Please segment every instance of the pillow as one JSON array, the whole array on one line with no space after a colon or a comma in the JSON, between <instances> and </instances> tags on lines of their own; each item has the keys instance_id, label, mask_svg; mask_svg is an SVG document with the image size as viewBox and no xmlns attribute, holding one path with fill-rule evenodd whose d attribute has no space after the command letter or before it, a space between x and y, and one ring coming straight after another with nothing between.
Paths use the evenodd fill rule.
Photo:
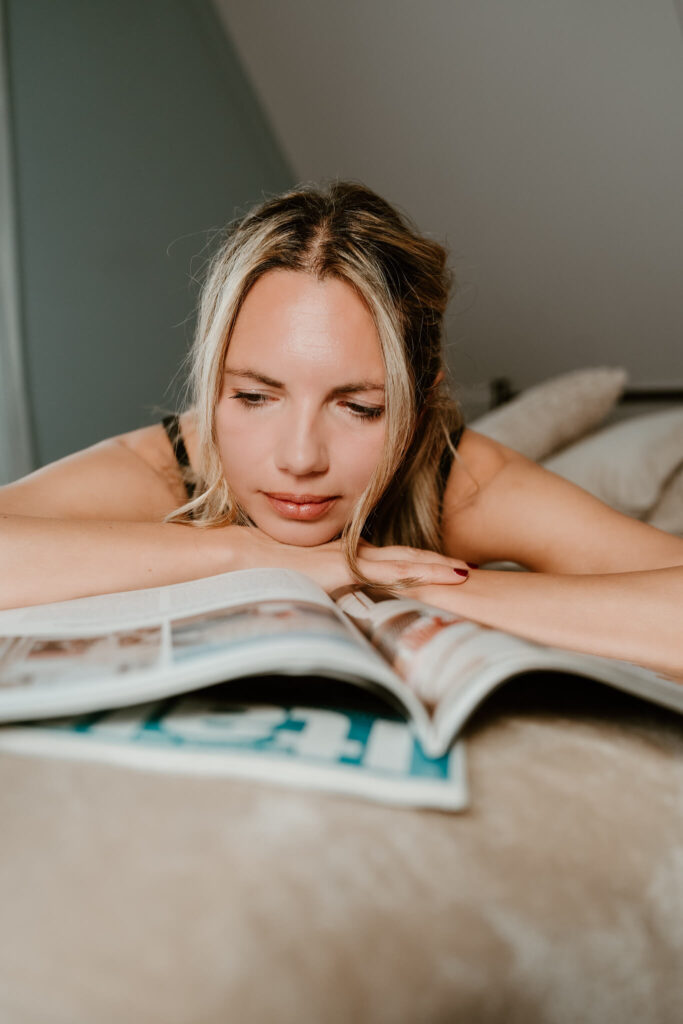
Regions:
<instances>
[{"instance_id":1,"label":"pillow","mask_svg":"<svg viewBox=\"0 0 683 1024\"><path fill-rule=\"evenodd\" d=\"M657 413L637 416L601 430L541 463L548 469L577 484L614 508L638 518L643 518L659 501L667 484L679 467L683 467L683 406Z\"/></svg>"},{"instance_id":2,"label":"pillow","mask_svg":"<svg viewBox=\"0 0 683 1024\"><path fill-rule=\"evenodd\" d=\"M647 518L647 522L656 527L667 532L683 537L683 467L682 465L665 487L659 500Z\"/></svg>"},{"instance_id":3,"label":"pillow","mask_svg":"<svg viewBox=\"0 0 683 1024\"><path fill-rule=\"evenodd\" d=\"M627 371L622 368L597 367L568 372L527 389L511 401L468 424L472 429L506 445L536 462L583 436L604 420L622 393L627 381Z\"/></svg>"}]
</instances>

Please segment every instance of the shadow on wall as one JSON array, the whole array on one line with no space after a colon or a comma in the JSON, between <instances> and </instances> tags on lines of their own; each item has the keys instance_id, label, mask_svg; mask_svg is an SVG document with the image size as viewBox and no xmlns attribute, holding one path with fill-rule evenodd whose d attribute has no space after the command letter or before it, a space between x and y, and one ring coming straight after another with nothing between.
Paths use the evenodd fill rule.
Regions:
<instances>
[{"instance_id":1,"label":"shadow on wall","mask_svg":"<svg viewBox=\"0 0 683 1024\"><path fill-rule=\"evenodd\" d=\"M191 339L196 293L190 278L200 272L216 232L243 207L293 183L293 176L211 4L205 0L101 0L97 3L5 0L6 48L11 118L4 139L11 144L15 166L16 264L21 300L22 348L37 466L106 437L154 421L175 404L180 382L169 388Z\"/></svg>"}]
</instances>

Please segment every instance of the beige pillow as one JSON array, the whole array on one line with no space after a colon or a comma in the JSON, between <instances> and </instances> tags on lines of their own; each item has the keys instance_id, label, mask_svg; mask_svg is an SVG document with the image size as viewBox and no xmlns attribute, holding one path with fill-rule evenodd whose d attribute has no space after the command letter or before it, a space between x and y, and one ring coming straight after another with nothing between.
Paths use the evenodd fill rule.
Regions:
<instances>
[{"instance_id":1,"label":"beige pillow","mask_svg":"<svg viewBox=\"0 0 683 1024\"><path fill-rule=\"evenodd\" d=\"M627 371L622 368L598 367L569 372L547 380L524 391L513 400L468 424L472 429L512 448L534 461L538 461L583 436L603 421L618 400L627 382Z\"/></svg>"},{"instance_id":2,"label":"beige pillow","mask_svg":"<svg viewBox=\"0 0 683 1024\"><path fill-rule=\"evenodd\" d=\"M660 529L683 537L683 467L682 465L665 487L659 500L652 511L647 517L647 521L652 525Z\"/></svg>"},{"instance_id":3,"label":"beige pillow","mask_svg":"<svg viewBox=\"0 0 683 1024\"><path fill-rule=\"evenodd\" d=\"M683 406L662 412L634 417L599 431L542 462L545 467L577 484L614 508L641 519L657 504L674 473L683 465Z\"/></svg>"}]
</instances>

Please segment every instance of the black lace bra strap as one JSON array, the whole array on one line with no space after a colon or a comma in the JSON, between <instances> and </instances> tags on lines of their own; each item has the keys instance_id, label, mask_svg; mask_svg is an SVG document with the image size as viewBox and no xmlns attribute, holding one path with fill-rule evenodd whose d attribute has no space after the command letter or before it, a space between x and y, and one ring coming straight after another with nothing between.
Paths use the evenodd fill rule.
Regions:
<instances>
[{"instance_id":1,"label":"black lace bra strap","mask_svg":"<svg viewBox=\"0 0 683 1024\"><path fill-rule=\"evenodd\" d=\"M163 418L162 423L174 451L175 456L178 463L181 468L188 468L190 464L188 455L182 435L178 414L171 414ZM194 486L186 480L185 484L188 498L194 497Z\"/></svg>"},{"instance_id":2,"label":"black lace bra strap","mask_svg":"<svg viewBox=\"0 0 683 1024\"><path fill-rule=\"evenodd\" d=\"M453 454L450 446L446 445L442 454L437 471L438 494L439 510L439 522L441 519L444 495L449 476L453 458ZM450 438L454 448L457 448L465 429L465 425L463 423L459 428L451 433ZM367 540L372 540L372 521L373 515L372 512L362 531L362 537Z\"/></svg>"},{"instance_id":3,"label":"black lace bra strap","mask_svg":"<svg viewBox=\"0 0 683 1024\"><path fill-rule=\"evenodd\" d=\"M172 446L174 450L175 457L180 465L185 467L189 466L189 459L180 428L179 417L177 414L172 414L163 418L162 423Z\"/></svg>"},{"instance_id":4,"label":"black lace bra strap","mask_svg":"<svg viewBox=\"0 0 683 1024\"><path fill-rule=\"evenodd\" d=\"M442 498L444 493L450 472L453 459L453 454L450 446L445 446L439 465L438 473L440 494ZM463 423L459 428L450 435L450 439L454 448L457 449L459 443L465 428Z\"/></svg>"}]
</instances>

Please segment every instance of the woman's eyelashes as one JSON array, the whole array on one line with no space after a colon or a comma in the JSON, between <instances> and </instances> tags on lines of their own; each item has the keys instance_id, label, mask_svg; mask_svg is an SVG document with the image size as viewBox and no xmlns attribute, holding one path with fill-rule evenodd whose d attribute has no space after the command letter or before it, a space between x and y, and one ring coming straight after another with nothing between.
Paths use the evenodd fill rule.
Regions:
<instances>
[{"instance_id":1,"label":"woman's eyelashes","mask_svg":"<svg viewBox=\"0 0 683 1024\"><path fill-rule=\"evenodd\" d=\"M384 412L384 407L380 406L366 406L355 403L345 402L343 404L356 417L366 420L375 420L380 418Z\"/></svg>"},{"instance_id":2,"label":"woman's eyelashes","mask_svg":"<svg viewBox=\"0 0 683 1024\"><path fill-rule=\"evenodd\" d=\"M384 406L368 406L343 400L340 405L347 410L354 418L371 421L379 419L384 413ZM236 392L232 397L239 402L246 408L254 409L265 406L274 397L262 393L252 392Z\"/></svg>"},{"instance_id":3,"label":"woman's eyelashes","mask_svg":"<svg viewBox=\"0 0 683 1024\"><path fill-rule=\"evenodd\" d=\"M269 396L263 394L250 392L236 392L232 397L248 408L254 408L265 405L268 400Z\"/></svg>"}]
</instances>

